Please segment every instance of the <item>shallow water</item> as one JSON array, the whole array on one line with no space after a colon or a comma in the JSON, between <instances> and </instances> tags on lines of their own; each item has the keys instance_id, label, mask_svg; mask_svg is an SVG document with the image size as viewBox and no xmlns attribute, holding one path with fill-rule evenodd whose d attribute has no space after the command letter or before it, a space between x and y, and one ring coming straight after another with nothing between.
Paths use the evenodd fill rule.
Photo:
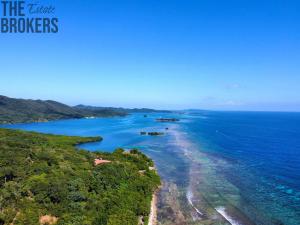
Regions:
<instances>
[{"instance_id":1,"label":"shallow water","mask_svg":"<svg viewBox=\"0 0 300 225\"><path fill-rule=\"evenodd\" d=\"M145 118L143 114L134 114L127 117L117 118L67 120L44 123L39 123L12 125L6 127L58 134L88 136L95 136L100 135L104 138L103 142L85 144L80 147L93 151L98 150L113 151L116 147L130 148L137 147L153 158L155 162L164 184L160 193L159 203L158 218L161 224L257 224L278 224L295 225L300 224L300 113L262 113L228 112L189 111L182 114L168 114L151 113ZM177 117L182 120L178 123L159 123L154 120L160 117ZM167 134L159 137L141 136L139 131L161 131ZM165 130L166 126L170 130Z\"/></svg>"}]
</instances>

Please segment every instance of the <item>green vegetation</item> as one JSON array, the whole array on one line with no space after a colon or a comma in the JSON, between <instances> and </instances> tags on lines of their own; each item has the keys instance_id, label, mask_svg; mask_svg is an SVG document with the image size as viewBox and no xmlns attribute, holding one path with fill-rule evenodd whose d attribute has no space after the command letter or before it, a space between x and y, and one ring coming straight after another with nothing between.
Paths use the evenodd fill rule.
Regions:
<instances>
[{"instance_id":1,"label":"green vegetation","mask_svg":"<svg viewBox=\"0 0 300 225\"><path fill-rule=\"evenodd\" d=\"M48 101L36 100L29 100L9 98L4 96L0 96L0 123L13 123L36 122L42 122L51 120L66 119L78 118L91 117L101 117L122 116L126 116L128 113L108 108L94 109L72 107L58 102L47 100Z\"/></svg>"},{"instance_id":2,"label":"green vegetation","mask_svg":"<svg viewBox=\"0 0 300 225\"><path fill-rule=\"evenodd\" d=\"M103 110L103 109L120 112L127 114L134 113L152 113L156 112L165 113L169 113L172 111L164 110L158 110L146 108L135 108L131 109L127 108L105 107L100 107L90 106L82 105L78 105L73 108L82 109L86 109L94 111ZM144 115L144 117L147 117L147 115Z\"/></svg>"},{"instance_id":3,"label":"green vegetation","mask_svg":"<svg viewBox=\"0 0 300 225\"><path fill-rule=\"evenodd\" d=\"M141 215L147 222L152 194L161 181L155 171L148 169L154 165L149 158L136 149L126 152L121 148L112 153L92 152L76 149L75 145L81 143L101 140L100 137L85 138L49 135L36 133L4 129L0 129L0 224L29 225L37 225L42 217L47 215L57 220L56 224L73 225L133 225L138 223L138 219ZM94 161L97 157L112 161L110 163L95 166Z\"/></svg>"},{"instance_id":4,"label":"green vegetation","mask_svg":"<svg viewBox=\"0 0 300 225\"><path fill-rule=\"evenodd\" d=\"M54 101L49 100L45 101L39 100L30 100L10 98L5 96L0 96L0 124L22 123L33 122L43 122L52 120L82 118L102 117L125 116L130 113L161 112L169 112L162 110L156 110L144 108L138 109L115 108L113 107L95 107L91 106L79 105L73 107Z\"/></svg>"}]
</instances>

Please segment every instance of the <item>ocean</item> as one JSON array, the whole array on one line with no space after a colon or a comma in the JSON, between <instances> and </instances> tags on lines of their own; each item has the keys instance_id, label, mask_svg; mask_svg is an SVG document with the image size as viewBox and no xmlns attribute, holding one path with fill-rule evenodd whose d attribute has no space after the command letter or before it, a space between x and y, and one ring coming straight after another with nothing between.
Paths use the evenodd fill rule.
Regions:
<instances>
[{"instance_id":1,"label":"ocean","mask_svg":"<svg viewBox=\"0 0 300 225\"><path fill-rule=\"evenodd\" d=\"M133 114L126 117L66 120L37 123L8 125L4 127L57 134L87 136L101 136L105 139L101 142L84 144L78 147L93 151L112 151L119 147L127 149L134 148L139 148L153 159L164 183L159 193L158 210L158 221L163 225L229 224L236 225L249 225L253 224L264 225L300 225L300 113L266 112L219 112L190 110L172 113L149 113L146 118L142 113ZM165 132L164 136L140 136L141 131L156 131ZM163 117L179 118L180 122L171 122L161 123L154 119Z\"/></svg>"}]
</instances>

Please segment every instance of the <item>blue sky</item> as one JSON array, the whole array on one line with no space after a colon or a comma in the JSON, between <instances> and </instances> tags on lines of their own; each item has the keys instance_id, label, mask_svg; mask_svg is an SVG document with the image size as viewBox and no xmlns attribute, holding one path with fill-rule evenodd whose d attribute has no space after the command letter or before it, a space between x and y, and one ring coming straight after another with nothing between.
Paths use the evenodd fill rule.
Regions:
<instances>
[{"instance_id":1,"label":"blue sky","mask_svg":"<svg viewBox=\"0 0 300 225\"><path fill-rule=\"evenodd\" d=\"M140 0L133 1L121 0L77 0L51 1L41 0L40 3L51 3L56 6L56 14L59 19L59 34L0 34L0 94L18 98L51 99L74 105L79 103L104 106L143 107L174 109L195 108L229 110L267 110L300 111L300 1L256 0L162 0L158 1Z\"/></svg>"}]
</instances>

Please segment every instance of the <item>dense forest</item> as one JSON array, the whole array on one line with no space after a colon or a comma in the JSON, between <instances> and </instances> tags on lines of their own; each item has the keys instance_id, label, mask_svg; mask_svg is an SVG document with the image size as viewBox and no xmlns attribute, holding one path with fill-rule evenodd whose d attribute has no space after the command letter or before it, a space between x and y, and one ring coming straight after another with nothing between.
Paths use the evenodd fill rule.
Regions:
<instances>
[{"instance_id":1,"label":"dense forest","mask_svg":"<svg viewBox=\"0 0 300 225\"><path fill-rule=\"evenodd\" d=\"M169 113L172 111L166 110L159 110L147 108L135 108L129 109L131 108L127 108L105 107L99 107L84 105L76 105L78 106L74 106L74 108L81 109L91 110L94 111L109 110L118 112L127 114L128 113L152 113L156 112L165 113Z\"/></svg>"},{"instance_id":2,"label":"dense forest","mask_svg":"<svg viewBox=\"0 0 300 225\"><path fill-rule=\"evenodd\" d=\"M42 122L51 120L68 119L91 117L106 117L121 116L125 116L131 113L135 113L137 112L141 113L162 112L168 112L168 111L143 108L139 109L118 108L112 107L97 107L91 106L79 105L72 107L55 101L49 100L44 101L40 100L21 99L11 98L4 96L0 96L0 124L20 123L35 122Z\"/></svg>"},{"instance_id":3,"label":"dense forest","mask_svg":"<svg viewBox=\"0 0 300 225\"><path fill-rule=\"evenodd\" d=\"M101 117L122 116L126 116L128 113L121 111L109 108L103 108L95 110L93 109L73 107L54 101L49 100L45 101L39 100L30 100L10 98L5 96L0 96L0 123L14 123L35 122L39 122L51 120L66 119L78 118L91 117Z\"/></svg>"},{"instance_id":4,"label":"dense forest","mask_svg":"<svg viewBox=\"0 0 300 225\"><path fill-rule=\"evenodd\" d=\"M152 169L153 161L137 150L126 151L119 149L112 153L93 152L77 149L76 145L86 142L99 141L100 137L87 138L50 135L6 129L0 129L0 224L29 225L43 224L74 225L136 225L141 218L147 223L152 193L160 183L159 175ZM96 165L94 159L101 159L110 161L108 163Z\"/></svg>"}]
</instances>

